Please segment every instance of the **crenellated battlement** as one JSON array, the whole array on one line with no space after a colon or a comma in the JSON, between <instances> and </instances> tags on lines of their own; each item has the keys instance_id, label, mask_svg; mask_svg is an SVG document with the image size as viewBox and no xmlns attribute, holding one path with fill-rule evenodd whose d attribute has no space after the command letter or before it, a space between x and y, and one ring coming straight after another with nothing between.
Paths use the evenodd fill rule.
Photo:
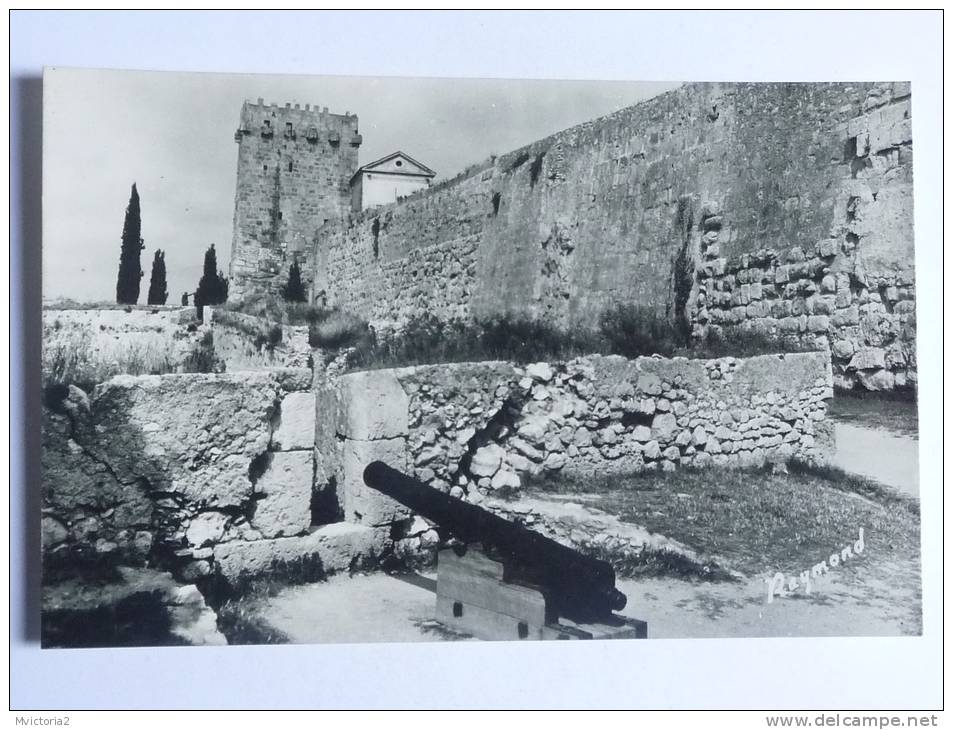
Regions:
<instances>
[{"instance_id":1,"label":"crenellated battlement","mask_svg":"<svg viewBox=\"0 0 953 730\"><path fill-rule=\"evenodd\" d=\"M266 139L278 139L300 140L312 143L322 142L334 146L343 143L357 148L363 142L358 130L358 117L347 112L343 115L330 113L327 107L322 107L287 103L282 106L275 104L267 104L260 98L257 103L247 101L243 104L239 125L235 136L236 142L247 136L256 136Z\"/></svg>"}]
</instances>

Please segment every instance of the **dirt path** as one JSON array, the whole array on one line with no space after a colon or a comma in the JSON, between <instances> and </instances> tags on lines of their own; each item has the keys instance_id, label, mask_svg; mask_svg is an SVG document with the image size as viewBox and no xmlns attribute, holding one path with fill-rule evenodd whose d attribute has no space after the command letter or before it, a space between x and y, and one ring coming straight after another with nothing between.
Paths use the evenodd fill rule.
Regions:
<instances>
[{"instance_id":1,"label":"dirt path","mask_svg":"<svg viewBox=\"0 0 953 730\"><path fill-rule=\"evenodd\" d=\"M906 560L898 559L876 565L858 562L852 566L846 565L817 582L808 596L801 590L787 597L775 597L771 603L767 603L767 587L762 579L753 579L740 583L701 583L663 578L619 581L619 586L631 599L623 613L648 621L650 638L772 637L783 636L882 636L917 635L921 632L919 566Z\"/></svg>"},{"instance_id":2,"label":"dirt path","mask_svg":"<svg viewBox=\"0 0 953 730\"><path fill-rule=\"evenodd\" d=\"M671 578L623 579L617 583L630 600L623 614L648 621L650 638L813 636L879 636L918 635L921 630L918 563L895 555L886 560L866 555L841 566L816 582L809 597L802 592L766 603L767 587L760 577L732 583L702 583ZM287 636L292 643L387 642L458 640L467 638L445 631L434 620L434 575L395 577L380 573L332 579L326 582L289 588L255 607L260 619Z\"/></svg>"},{"instance_id":3,"label":"dirt path","mask_svg":"<svg viewBox=\"0 0 953 730\"><path fill-rule=\"evenodd\" d=\"M399 578L382 573L336 577L324 582L289 588L257 606L259 617L270 626L286 635L291 643L338 643L432 641L462 638L446 631L434 621L435 599L435 575L411 576Z\"/></svg>"},{"instance_id":4,"label":"dirt path","mask_svg":"<svg viewBox=\"0 0 953 730\"><path fill-rule=\"evenodd\" d=\"M910 495L919 496L918 450L918 440L908 435L902 435L871 427L835 421L836 448L832 464L850 473L870 478Z\"/></svg>"}]
</instances>

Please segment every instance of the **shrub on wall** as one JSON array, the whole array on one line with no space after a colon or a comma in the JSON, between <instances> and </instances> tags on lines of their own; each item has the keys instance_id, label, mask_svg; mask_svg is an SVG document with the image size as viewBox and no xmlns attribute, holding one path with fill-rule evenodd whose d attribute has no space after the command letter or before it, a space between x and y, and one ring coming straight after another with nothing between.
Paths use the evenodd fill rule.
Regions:
<instances>
[{"instance_id":1,"label":"shrub on wall","mask_svg":"<svg viewBox=\"0 0 953 730\"><path fill-rule=\"evenodd\" d=\"M311 323L309 329L309 343L314 347L331 350L337 350L347 347L358 347L367 348L372 346L373 334L365 321L355 315L346 312L330 311L323 317Z\"/></svg>"},{"instance_id":2,"label":"shrub on wall","mask_svg":"<svg viewBox=\"0 0 953 730\"><path fill-rule=\"evenodd\" d=\"M213 342L213 335L211 331L206 331L199 342L191 350L182 367L183 372L190 373L204 373L225 372L225 363L216 355Z\"/></svg>"},{"instance_id":3,"label":"shrub on wall","mask_svg":"<svg viewBox=\"0 0 953 730\"><path fill-rule=\"evenodd\" d=\"M309 325L323 320L334 310L310 304L305 302L288 301L272 294L261 293L250 295L240 300L228 302L224 305L223 310L236 312L253 316L276 324L299 325Z\"/></svg>"},{"instance_id":4,"label":"shrub on wall","mask_svg":"<svg viewBox=\"0 0 953 730\"><path fill-rule=\"evenodd\" d=\"M633 305L618 305L603 312L598 330L564 330L548 323L521 315L503 315L480 321L442 320L430 313L410 318L400 331L375 333L364 321L349 313L337 312L312 328L311 346L332 350L350 348L347 358L347 369L373 369L448 362L502 360L519 363L546 361L563 361L589 354L615 354L630 358L658 354L666 357L679 356L704 359L731 356L740 357L817 349L805 347L797 341L746 331L712 329L705 340L688 342L677 324L651 310Z\"/></svg>"}]
</instances>

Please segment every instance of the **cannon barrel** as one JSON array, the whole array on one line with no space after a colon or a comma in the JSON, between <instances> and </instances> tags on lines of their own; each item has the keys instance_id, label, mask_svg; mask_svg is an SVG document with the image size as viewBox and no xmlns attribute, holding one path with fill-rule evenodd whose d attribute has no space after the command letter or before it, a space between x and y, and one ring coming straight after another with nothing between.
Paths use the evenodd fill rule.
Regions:
<instances>
[{"instance_id":1,"label":"cannon barrel","mask_svg":"<svg viewBox=\"0 0 953 730\"><path fill-rule=\"evenodd\" d=\"M366 467L363 474L365 483L440 526L463 543L481 543L485 548L497 551L507 564L515 565L538 578L560 615L581 620L596 619L626 606L626 596L615 588L615 571L608 562L582 554L541 534L495 515L477 506L443 493L379 461L374 461Z\"/></svg>"}]
</instances>

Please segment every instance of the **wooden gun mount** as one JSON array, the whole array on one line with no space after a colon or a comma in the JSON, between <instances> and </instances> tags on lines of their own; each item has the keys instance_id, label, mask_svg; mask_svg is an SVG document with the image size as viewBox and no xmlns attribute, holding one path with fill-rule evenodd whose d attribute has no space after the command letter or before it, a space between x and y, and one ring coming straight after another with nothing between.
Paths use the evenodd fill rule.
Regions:
<instances>
[{"instance_id":1,"label":"wooden gun mount","mask_svg":"<svg viewBox=\"0 0 953 730\"><path fill-rule=\"evenodd\" d=\"M464 544L438 553L437 619L451 627L484 639L646 638L646 623L620 617L612 612L626 607L626 596L615 587L615 572L608 562L582 554L535 531L509 521L465 501L455 499L376 460L364 469L364 483L424 516Z\"/></svg>"},{"instance_id":2,"label":"wooden gun mount","mask_svg":"<svg viewBox=\"0 0 953 730\"><path fill-rule=\"evenodd\" d=\"M619 616L611 613L589 621L574 621L560 616L545 587L534 582L532 576L515 569L504 561L494 557L477 544L464 547L443 549L438 554L438 567L436 619L448 627L484 640L550 640L647 638L647 622Z\"/></svg>"}]
</instances>

